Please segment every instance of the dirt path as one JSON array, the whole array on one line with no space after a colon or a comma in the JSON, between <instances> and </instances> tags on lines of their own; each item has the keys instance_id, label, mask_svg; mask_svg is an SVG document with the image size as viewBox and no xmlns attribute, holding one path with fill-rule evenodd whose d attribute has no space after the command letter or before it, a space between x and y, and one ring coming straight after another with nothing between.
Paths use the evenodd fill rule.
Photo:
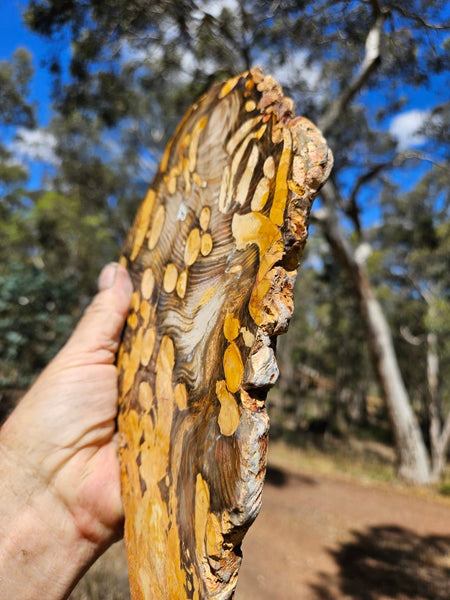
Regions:
<instances>
[{"instance_id":1,"label":"dirt path","mask_svg":"<svg viewBox=\"0 0 450 600\"><path fill-rule=\"evenodd\" d=\"M244 558L235 600L314 600L351 598L356 600L409 599L450 600L450 505L419 497L387 487L382 487L307 473L292 472L272 466L269 470L263 498L263 509L244 541Z\"/></svg>"},{"instance_id":2,"label":"dirt path","mask_svg":"<svg viewBox=\"0 0 450 600\"><path fill-rule=\"evenodd\" d=\"M368 484L291 468L272 460L264 492L262 512L244 540L244 558L235 600L382 600L390 598L397 600L450 600L450 504L422 497L386 486ZM71 600L124 600L128 598L123 546L119 543L101 559L71 596Z\"/></svg>"}]
</instances>

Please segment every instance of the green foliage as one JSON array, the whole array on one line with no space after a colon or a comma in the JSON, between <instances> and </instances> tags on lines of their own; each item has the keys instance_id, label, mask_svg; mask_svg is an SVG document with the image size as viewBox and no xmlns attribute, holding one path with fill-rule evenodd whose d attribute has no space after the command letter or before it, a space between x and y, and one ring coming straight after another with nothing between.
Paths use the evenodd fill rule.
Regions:
<instances>
[{"instance_id":1,"label":"green foliage","mask_svg":"<svg viewBox=\"0 0 450 600\"><path fill-rule=\"evenodd\" d=\"M95 280L101 266L115 255L117 250L105 215L97 214L91 215L83 213L81 203L78 199L63 196L53 192L36 193L35 203L29 208L14 211L9 219L0 223L0 337L3 341L0 356L0 385L8 387L25 385L41 370L67 337L82 308L95 291Z\"/></svg>"},{"instance_id":2,"label":"green foliage","mask_svg":"<svg viewBox=\"0 0 450 600\"><path fill-rule=\"evenodd\" d=\"M19 126L33 127L35 121L34 108L27 100L26 96L28 92L29 83L33 73L31 62L31 56L25 48L19 48L13 55L10 61L0 61L0 125L4 129ZM21 202L23 195L23 191L21 186L25 184L28 178L28 173L24 165L17 161L10 150L4 144L0 142L0 220L6 220L9 216L11 210Z\"/></svg>"},{"instance_id":3,"label":"green foliage","mask_svg":"<svg viewBox=\"0 0 450 600\"><path fill-rule=\"evenodd\" d=\"M30 54L25 48L19 48L14 54L10 62L4 60L0 61L0 123L9 125L11 124L32 127L35 121L33 107L25 99L28 92L28 86L33 73Z\"/></svg>"},{"instance_id":4,"label":"green foliage","mask_svg":"<svg viewBox=\"0 0 450 600\"><path fill-rule=\"evenodd\" d=\"M448 268L448 258L450 250L449 190L450 180L447 168L438 164L433 166L419 181L413 189L405 193L400 193L394 188L386 187L383 192L383 225L375 234L379 244L383 247L376 277L390 286L391 298L388 304L392 320L398 333L396 340L403 373L411 396L424 411L428 398L426 375L427 346L426 341L427 333L432 332L438 336L440 365L440 391L444 402L450 410L450 345L448 341L450 334L450 276ZM416 338L416 344L408 343L407 338ZM400 334L403 330L410 334L406 339Z\"/></svg>"},{"instance_id":5,"label":"green foliage","mask_svg":"<svg viewBox=\"0 0 450 600\"><path fill-rule=\"evenodd\" d=\"M84 211L84 204L79 198L66 196L53 192L44 192L37 197L33 208L30 213L29 217L35 243L34 252L42 261L46 270L53 273L77 278L80 294L85 288L83 281L90 281L88 291L92 291L92 284L98 272L99 268L109 257L113 257L118 252L106 215L98 212L91 214Z\"/></svg>"},{"instance_id":6,"label":"green foliage","mask_svg":"<svg viewBox=\"0 0 450 600\"><path fill-rule=\"evenodd\" d=\"M3 342L0 346L0 387L25 387L42 370L64 341L77 313L77 299L78 292L75 278L64 280L54 278L44 269L39 269L30 262L10 262L7 269L0 269L0 338ZM67 302L71 297L73 302Z\"/></svg>"},{"instance_id":7,"label":"green foliage","mask_svg":"<svg viewBox=\"0 0 450 600\"><path fill-rule=\"evenodd\" d=\"M379 60L353 96L349 95L326 135L336 157L332 180L339 193L336 211L350 248L369 243L373 249L367 264L373 288L388 317L404 379L414 403L422 414L427 396L425 337L430 330L438 334L441 372L440 390L444 406L449 403L450 336L448 259L450 239L448 212L448 133L449 111L445 90L440 88L445 70L448 41L442 3L437 0L399 0L395 2L308 2L301 0L225 2L221 8L213 0L144 2L125 0L87 1L29 0L23 16L29 28L49 39L48 65L54 79L54 114L48 129L54 137L59 164L43 189L28 190L26 170L7 147L0 147L0 265L1 339L7 340L0 364L2 381L21 381L18 367L31 378L61 342L94 289L95 278L103 263L114 258L155 170L161 150L188 105L214 82L258 63L278 77L303 114L320 123L327 111L346 95L363 65L368 33L381 14L383 18ZM336 430L368 421L367 398L379 395L369 358L367 335L354 286L315 230L296 289L296 310L289 335L279 342L282 402L299 423L307 412L298 409L298 400L313 408L309 414L332 420ZM0 125L32 127L34 110L27 96L32 71L30 54L21 49L9 62L0 62ZM418 91L425 96L433 85L428 116L422 128L427 163L419 152L402 152L388 129L389 120L411 107L411 99ZM328 383L321 390L302 376L299 366L306 366ZM61 45L70 45L70 59L59 52ZM414 345L405 340L405 332L421 342Z\"/></svg>"},{"instance_id":8,"label":"green foliage","mask_svg":"<svg viewBox=\"0 0 450 600\"><path fill-rule=\"evenodd\" d=\"M442 481L439 487L439 493L440 493L445 496L450 496L450 479L445 479L447 480Z\"/></svg>"},{"instance_id":9,"label":"green foliage","mask_svg":"<svg viewBox=\"0 0 450 600\"><path fill-rule=\"evenodd\" d=\"M365 398L371 391L372 371L368 354L365 332L358 310L358 306L345 275L331 258L321 240L313 234L305 254L305 264L297 281L295 293L295 311L287 335L279 340L279 358L281 377L278 394L285 410L296 413L297 427L308 427L308 421L319 419L326 421L325 428L336 433L344 433L351 424L361 426L366 420ZM298 368L292 372L289 367L290 361Z\"/></svg>"}]
</instances>

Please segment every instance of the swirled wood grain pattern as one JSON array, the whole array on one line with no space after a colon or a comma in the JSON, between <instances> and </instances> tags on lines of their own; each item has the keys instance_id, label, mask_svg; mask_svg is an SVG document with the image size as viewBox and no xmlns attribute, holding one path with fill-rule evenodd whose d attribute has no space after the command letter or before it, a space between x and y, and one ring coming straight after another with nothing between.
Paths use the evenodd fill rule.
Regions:
<instances>
[{"instance_id":1,"label":"swirled wood grain pattern","mask_svg":"<svg viewBox=\"0 0 450 600\"><path fill-rule=\"evenodd\" d=\"M241 560L240 545L244 534L259 512L265 468L269 421L264 402L267 390L277 379L278 371L274 353L274 337L286 331L293 308L293 287L301 254L307 235L307 221L311 203L331 170L332 158L322 135L309 120L294 115L293 103L284 97L278 82L257 68L215 86L190 108L167 147L157 175L138 212L135 223L127 239L121 259L132 275L135 291L118 359L120 398L118 423L121 439L121 461L126 540L132 600L225 599L233 596Z\"/></svg>"}]
</instances>

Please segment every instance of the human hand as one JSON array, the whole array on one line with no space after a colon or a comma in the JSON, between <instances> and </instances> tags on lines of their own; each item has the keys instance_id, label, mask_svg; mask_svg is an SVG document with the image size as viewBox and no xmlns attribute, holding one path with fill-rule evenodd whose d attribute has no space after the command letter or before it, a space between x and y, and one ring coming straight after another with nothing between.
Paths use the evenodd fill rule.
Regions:
<instances>
[{"instance_id":1,"label":"human hand","mask_svg":"<svg viewBox=\"0 0 450 600\"><path fill-rule=\"evenodd\" d=\"M115 264L106 266L99 278L99 293L89 307L66 345L44 371L0 430L0 441L2 476L11 480L8 499L0 492L0 506L7 508L12 519L25 510L32 525L30 510L38 523L35 534L48 535L57 539L59 551L47 544L55 570L55 554L62 557L67 552L72 561L70 578L75 581L84 569L111 543L120 536L123 516L120 494L120 480L115 431L115 419L117 407L117 372L114 362L132 293L132 285L125 268ZM19 595L10 591L5 596L2 592L3 577L0 581L0 596L19 598L65 598L64 588L73 586L73 581L58 584L59 595ZM32 526L27 539L22 541L28 556L36 554ZM2 516L0 527L3 543L11 532ZM41 564L46 552L39 548L39 570L44 571L47 563ZM0 570L4 568L5 548L0 543ZM20 578L22 585L24 576L22 563ZM13 580L9 564L8 580Z\"/></svg>"}]
</instances>

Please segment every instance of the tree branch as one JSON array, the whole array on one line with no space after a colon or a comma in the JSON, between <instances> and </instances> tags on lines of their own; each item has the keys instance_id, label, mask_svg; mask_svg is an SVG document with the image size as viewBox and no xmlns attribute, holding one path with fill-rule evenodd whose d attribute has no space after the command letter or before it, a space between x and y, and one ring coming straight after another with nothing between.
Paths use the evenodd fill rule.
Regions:
<instances>
[{"instance_id":1,"label":"tree branch","mask_svg":"<svg viewBox=\"0 0 450 600\"><path fill-rule=\"evenodd\" d=\"M323 208L313 212L310 217L312 222L319 224L322 228L324 235L338 260L347 270L355 286L357 286L357 279L359 267L355 256L355 252L344 235L339 224L337 211L338 191L332 180L328 180L327 184L322 188L320 192L323 203Z\"/></svg>"},{"instance_id":2,"label":"tree branch","mask_svg":"<svg viewBox=\"0 0 450 600\"><path fill-rule=\"evenodd\" d=\"M422 344L424 340L423 336L415 336L410 330L407 326L401 326L400 329L400 333L404 340L411 345L418 346Z\"/></svg>"},{"instance_id":3,"label":"tree branch","mask_svg":"<svg viewBox=\"0 0 450 600\"><path fill-rule=\"evenodd\" d=\"M364 85L371 74L380 62L381 52L381 39L383 27L388 14L388 10L380 8L377 2L371 2L373 8L375 19L373 24L367 36L365 46L365 55L358 71L349 85L335 101L330 106L318 123L321 130L326 135L357 93Z\"/></svg>"},{"instance_id":4,"label":"tree branch","mask_svg":"<svg viewBox=\"0 0 450 600\"><path fill-rule=\"evenodd\" d=\"M447 24L436 24L430 23L423 18L419 14L410 12L403 7L396 4L392 5L392 9L397 11L406 18L411 19L416 21L426 28L436 30L450 30L450 24L446 23Z\"/></svg>"},{"instance_id":5,"label":"tree branch","mask_svg":"<svg viewBox=\"0 0 450 600\"><path fill-rule=\"evenodd\" d=\"M360 238L363 237L362 233L362 228L360 216L360 209L357 200L357 194L363 185L375 177L385 168L391 165L393 161L388 161L381 163L374 166L368 171L360 176L357 180L351 192L346 206L345 211L354 224L357 232Z\"/></svg>"},{"instance_id":6,"label":"tree branch","mask_svg":"<svg viewBox=\"0 0 450 600\"><path fill-rule=\"evenodd\" d=\"M357 179L345 207L345 212L352 221L360 238L364 238L360 218L360 209L357 200L357 196L362 186L377 176L385 169L399 166L408 160L418 160L432 162L435 166L442 167L439 163L437 163L419 151L411 151L407 150L396 155L391 159L372 166Z\"/></svg>"}]
</instances>

